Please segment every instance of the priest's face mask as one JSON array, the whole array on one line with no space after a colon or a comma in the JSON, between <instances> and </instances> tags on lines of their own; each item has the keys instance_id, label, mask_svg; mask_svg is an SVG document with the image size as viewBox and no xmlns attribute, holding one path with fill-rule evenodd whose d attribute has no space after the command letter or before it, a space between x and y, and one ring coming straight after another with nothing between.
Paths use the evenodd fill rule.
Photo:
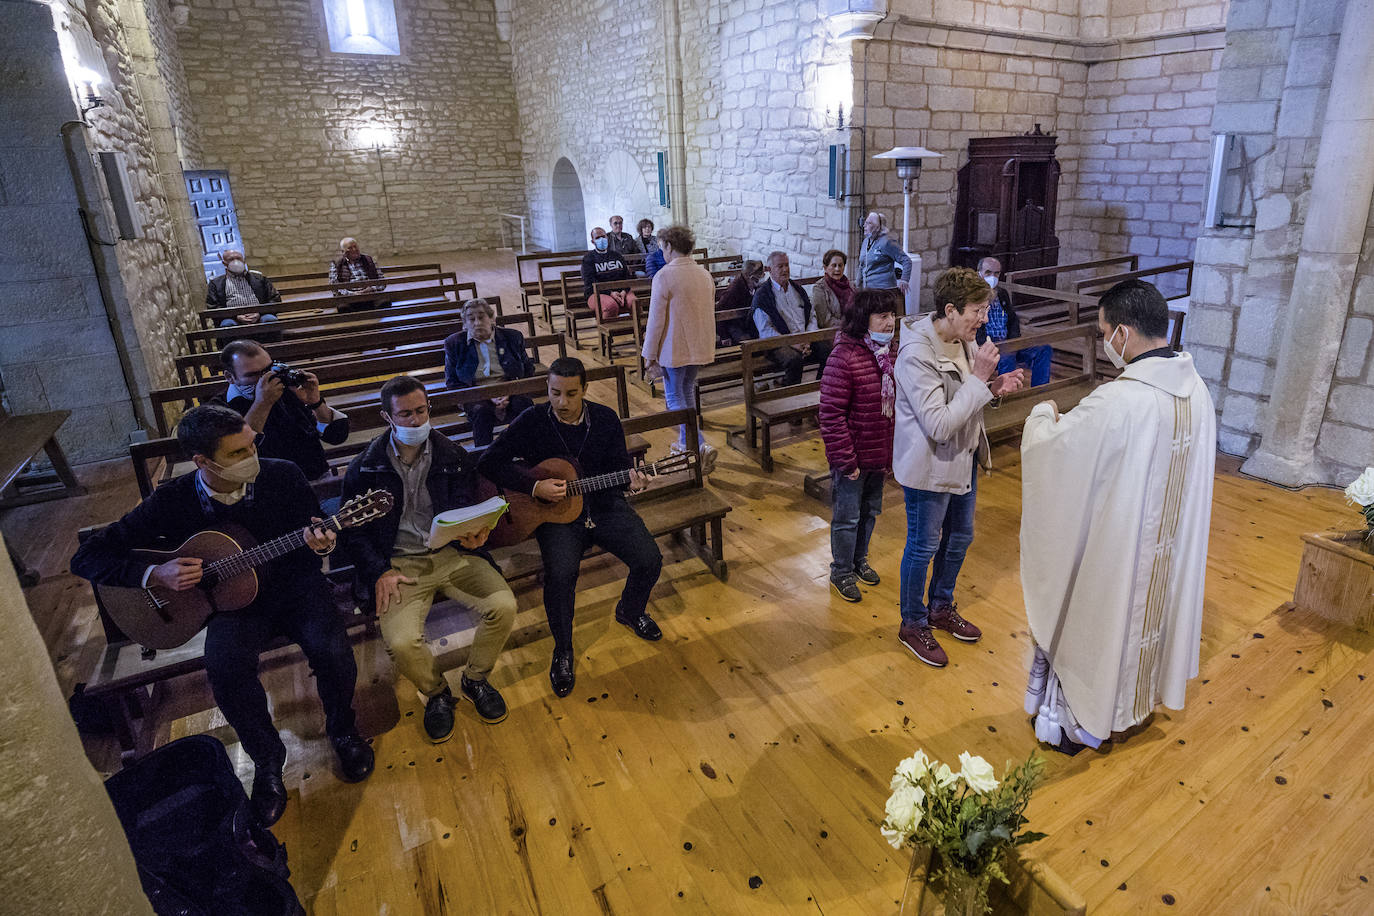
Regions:
<instances>
[{"instance_id":1,"label":"priest's face mask","mask_svg":"<svg viewBox=\"0 0 1374 916\"><path fill-rule=\"evenodd\" d=\"M1131 329L1124 325L1111 326L1105 319L1103 315L1099 313L1098 323L1099 329L1103 336L1105 352L1110 362L1118 369L1124 369L1128 363L1125 354L1127 343L1130 337Z\"/></svg>"}]
</instances>

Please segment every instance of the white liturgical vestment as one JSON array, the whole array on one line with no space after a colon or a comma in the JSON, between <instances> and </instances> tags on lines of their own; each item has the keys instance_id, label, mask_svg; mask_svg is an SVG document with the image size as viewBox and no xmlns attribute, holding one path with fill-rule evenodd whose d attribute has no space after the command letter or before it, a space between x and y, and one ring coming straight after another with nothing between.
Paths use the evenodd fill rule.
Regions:
<instances>
[{"instance_id":1,"label":"white liturgical vestment","mask_svg":"<svg viewBox=\"0 0 1374 916\"><path fill-rule=\"evenodd\" d=\"M1197 675L1215 458L1215 415L1212 400L1188 353L1171 358L1149 357L1129 364L1118 379L1104 384L1056 421L1049 403L1037 404L1026 421L1022 439L1023 507L1021 534L1021 575L1029 624L1036 643L1048 658L1064 702L1082 730L1101 739L1143 721L1157 704L1182 709L1187 680Z\"/></svg>"}]
</instances>

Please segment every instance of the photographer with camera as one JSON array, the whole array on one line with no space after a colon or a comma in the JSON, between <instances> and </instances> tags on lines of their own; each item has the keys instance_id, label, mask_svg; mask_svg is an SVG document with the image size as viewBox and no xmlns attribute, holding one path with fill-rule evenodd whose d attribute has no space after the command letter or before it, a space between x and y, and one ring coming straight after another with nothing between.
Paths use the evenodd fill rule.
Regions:
<instances>
[{"instance_id":1,"label":"photographer with camera","mask_svg":"<svg viewBox=\"0 0 1374 916\"><path fill-rule=\"evenodd\" d=\"M314 481L326 476L329 470L322 443L341 444L349 435L349 422L345 414L327 405L315 375L274 362L265 348L251 340L237 340L228 344L221 353L221 365L229 387L224 399L226 405L244 417L251 428L259 434L258 451L261 456L291 461L300 467L308 480Z\"/></svg>"}]
</instances>

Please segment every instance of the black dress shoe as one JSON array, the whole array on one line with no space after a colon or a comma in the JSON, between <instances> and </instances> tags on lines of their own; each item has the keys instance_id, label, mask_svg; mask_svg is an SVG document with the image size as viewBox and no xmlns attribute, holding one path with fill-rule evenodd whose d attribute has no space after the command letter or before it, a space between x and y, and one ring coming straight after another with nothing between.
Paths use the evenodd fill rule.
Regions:
<instances>
[{"instance_id":1,"label":"black dress shoe","mask_svg":"<svg viewBox=\"0 0 1374 916\"><path fill-rule=\"evenodd\" d=\"M552 687L557 696L564 697L571 693L575 683L574 660L572 649L554 651L549 674Z\"/></svg>"},{"instance_id":2,"label":"black dress shoe","mask_svg":"<svg viewBox=\"0 0 1374 916\"><path fill-rule=\"evenodd\" d=\"M454 707L457 702L446 684L441 693L427 700L423 721L424 730L431 741L436 744L444 742L451 737L455 725Z\"/></svg>"},{"instance_id":3,"label":"black dress shoe","mask_svg":"<svg viewBox=\"0 0 1374 916\"><path fill-rule=\"evenodd\" d=\"M282 816L287 804L287 793L281 770L257 770L254 777L251 798L251 806L262 824L267 827L274 825Z\"/></svg>"},{"instance_id":4,"label":"black dress shoe","mask_svg":"<svg viewBox=\"0 0 1374 916\"><path fill-rule=\"evenodd\" d=\"M496 724L507 718L507 706L499 691L489 684L488 680L473 681L462 675L460 681L460 691L472 701L479 716L486 724Z\"/></svg>"},{"instance_id":5,"label":"black dress shoe","mask_svg":"<svg viewBox=\"0 0 1374 916\"><path fill-rule=\"evenodd\" d=\"M662 637L662 632L653 619L644 613L635 618L627 618L617 612L614 618L617 622L631 629L640 638L649 641L659 641Z\"/></svg>"},{"instance_id":6,"label":"black dress shoe","mask_svg":"<svg viewBox=\"0 0 1374 916\"><path fill-rule=\"evenodd\" d=\"M350 783L362 781L370 775L374 768L375 758L373 749L358 732L354 731L346 735L330 739L340 762L343 779Z\"/></svg>"}]
</instances>

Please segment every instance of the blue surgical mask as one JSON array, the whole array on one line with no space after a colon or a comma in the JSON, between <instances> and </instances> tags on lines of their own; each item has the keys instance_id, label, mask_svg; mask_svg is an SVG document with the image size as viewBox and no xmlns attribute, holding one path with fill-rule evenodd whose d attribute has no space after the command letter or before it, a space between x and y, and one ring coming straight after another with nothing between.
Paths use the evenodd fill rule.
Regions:
<instances>
[{"instance_id":1,"label":"blue surgical mask","mask_svg":"<svg viewBox=\"0 0 1374 916\"><path fill-rule=\"evenodd\" d=\"M869 336L874 342L880 345L884 345L889 344L893 336L893 332L888 332L870 331Z\"/></svg>"},{"instance_id":2,"label":"blue surgical mask","mask_svg":"<svg viewBox=\"0 0 1374 916\"><path fill-rule=\"evenodd\" d=\"M608 247L608 237L601 237L594 240L594 246L599 251L605 251Z\"/></svg>"},{"instance_id":3,"label":"blue surgical mask","mask_svg":"<svg viewBox=\"0 0 1374 916\"><path fill-rule=\"evenodd\" d=\"M431 429L431 422L427 421L419 427L412 427L396 425L392 425L392 432L395 439L404 445L411 446L421 445L428 439Z\"/></svg>"},{"instance_id":4,"label":"blue surgical mask","mask_svg":"<svg viewBox=\"0 0 1374 916\"><path fill-rule=\"evenodd\" d=\"M998 283L998 279L996 275L990 275L983 278L990 288L996 289Z\"/></svg>"}]
</instances>

